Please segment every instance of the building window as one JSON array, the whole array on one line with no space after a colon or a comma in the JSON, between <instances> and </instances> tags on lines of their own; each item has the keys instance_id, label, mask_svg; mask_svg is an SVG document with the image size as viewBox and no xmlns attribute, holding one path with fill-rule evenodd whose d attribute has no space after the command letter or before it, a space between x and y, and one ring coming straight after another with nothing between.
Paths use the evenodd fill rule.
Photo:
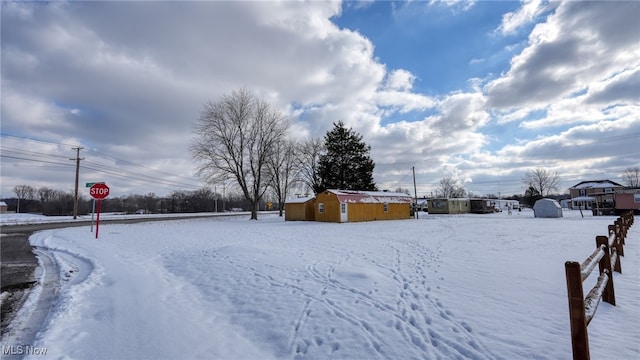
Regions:
<instances>
[{"instance_id":1,"label":"building window","mask_svg":"<svg viewBox=\"0 0 640 360\"><path fill-rule=\"evenodd\" d=\"M579 196L586 196L586 190L584 189L580 189L579 192Z\"/></svg>"},{"instance_id":2,"label":"building window","mask_svg":"<svg viewBox=\"0 0 640 360\"><path fill-rule=\"evenodd\" d=\"M346 203L341 203L341 212L342 214L346 214Z\"/></svg>"},{"instance_id":3,"label":"building window","mask_svg":"<svg viewBox=\"0 0 640 360\"><path fill-rule=\"evenodd\" d=\"M388 203L384 202L386 203L383 203L383 208L385 213L388 212Z\"/></svg>"},{"instance_id":4,"label":"building window","mask_svg":"<svg viewBox=\"0 0 640 360\"><path fill-rule=\"evenodd\" d=\"M445 209L447 205L447 204L446 200L434 200L432 203L432 207L435 209Z\"/></svg>"},{"instance_id":5,"label":"building window","mask_svg":"<svg viewBox=\"0 0 640 360\"><path fill-rule=\"evenodd\" d=\"M607 193L611 193L615 192L613 190L613 188L605 188L605 191L603 192Z\"/></svg>"},{"instance_id":6,"label":"building window","mask_svg":"<svg viewBox=\"0 0 640 360\"><path fill-rule=\"evenodd\" d=\"M319 203L318 205L318 209L319 213L324 213L324 203Z\"/></svg>"}]
</instances>

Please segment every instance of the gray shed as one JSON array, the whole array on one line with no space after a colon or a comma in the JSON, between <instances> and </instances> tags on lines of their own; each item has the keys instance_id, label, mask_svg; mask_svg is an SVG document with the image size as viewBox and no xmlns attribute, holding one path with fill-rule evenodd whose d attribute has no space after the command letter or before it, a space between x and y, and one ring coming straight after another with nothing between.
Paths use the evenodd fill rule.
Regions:
<instances>
[{"instance_id":1,"label":"gray shed","mask_svg":"<svg viewBox=\"0 0 640 360\"><path fill-rule=\"evenodd\" d=\"M544 198L537 201L536 202L533 207L535 217L544 218L556 218L563 217L562 207L556 200Z\"/></svg>"}]
</instances>

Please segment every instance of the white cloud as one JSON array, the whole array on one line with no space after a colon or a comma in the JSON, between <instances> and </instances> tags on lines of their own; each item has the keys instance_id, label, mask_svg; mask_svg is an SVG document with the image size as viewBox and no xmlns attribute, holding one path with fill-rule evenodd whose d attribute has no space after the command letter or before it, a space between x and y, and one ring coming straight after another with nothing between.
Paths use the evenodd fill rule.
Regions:
<instances>
[{"instance_id":1,"label":"white cloud","mask_svg":"<svg viewBox=\"0 0 640 360\"><path fill-rule=\"evenodd\" d=\"M509 142L501 151L487 151L491 139L484 131L490 126L519 123L523 130L561 126L584 130L584 136L595 136L598 129L638 131L638 100L632 96L637 89L640 53L631 44L638 40L637 25L629 19L638 5L588 3L582 4L560 3L555 13L532 30L527 47L512 59L510 70L482 87L485 79L469 78L468 89L445 94L427 95L414 89L416 74L404 69L390 69L375 56L373 43L356 31L338 28L330 19L341 14L340 2L108 2L32 3L3 5L2 26L16 30L2 33L3 86L2 103L3 129L19 134L36 133L53 140L71 138L100 151L185 175L193 169L188 153L191 128L205 102L244 85L290 115L294 137L320 137L340 119L360 133L371 146L377 164L375 177L382 185L397 183L398 175L416 164L423 183L433 183L445 173L458 174L461 180L471 180L477 189L482 183L478 178L516 173L520 169L547 161L562 167L591 156L601 159L615 159L614 149L595 156L596 147L565 153L566 144L575 142L577 130L529 141ZM520 28L528 21L535 21L543 6L532 1L503 23L503 30ZM467 8L474 2L448 2L440 5ZM536 112L546 112L546 116L530 118ZM121 188L136 189L130 184L122 184ZM3 187L7 179L3 162Z\"/></svg>"},{"instance_id":2,"label":"white cloud","mask_svg":"<svg viewBox=\"0 0 640 360\"><path fill-rule=\"evenodd\" d=\"M386 88L390 90L407 91L411 90L416 77L410 72L406 70L402 69L398 69L392 71L387 75Z\"/></svg>"},{"instance_id":3,"label":"white cloud","mask_svg":"<svg viewBox=\"0 0 640 360\"><path fill-rule=\"evenodd\" d=\"M532 23L545 9L546 5L546 1L540 0L522 0L522 6L517 11L504 14L502 18L502 23L498 29L501 33L506 35L511 34L517 31L522 27Z\"/></svg>"},{"instance_id":4,"label":"white cloud","mask_svg":"<svg viewBox=\"0 0 640 360\"><path fill-rule=\"evenodd\" d=\"M511 69L501 77L489 83L485 88L490 106L501 108L544 105L568 97L595 82L608 78L630 64L635 67L640 61L637 52L638 35L640 31L640 25L633 13L638 11L638 4L631 2L621 2L613 4L605 2L565 2L559 4L554 14L550 15L544 23L537 24L529 36L529 46L511 60ZM625 35L616 37L616 33Z\"/></svg>"}]
</instances>

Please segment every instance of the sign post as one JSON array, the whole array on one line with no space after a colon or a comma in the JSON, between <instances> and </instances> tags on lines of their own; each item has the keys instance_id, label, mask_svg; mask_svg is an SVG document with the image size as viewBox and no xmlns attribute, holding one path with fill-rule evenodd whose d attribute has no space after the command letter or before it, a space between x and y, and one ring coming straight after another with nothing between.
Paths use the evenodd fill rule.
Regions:
<instances>
[{"instance_id":1,"label":"sign post","mask_svg":"<svg viewBox=\"0 0 640 360\"><path fill-rule=\"evenodd\" d=\"M95 238L98 239L99 225L100 215L101 201L107 197L108 197L110 189L105 183L94 183L90 188L90 194L97 202L97 210L96 229L96 233Z\"/></svg>"},{"instance_id":2,"label":"sign post","mask_svg":"<svg viewBox=\"0 0 640 360\"><path fill-rule=\"evenodd\" d=\"M92 210L91 227L90 231L93 232L94 222L94 218L96 210L96 199L94 198L92 202ZM95 182L89 182L85 184L86 188L89 188L95 184L97 183ZM104 182L99 182L102 184L104 184Z\"/></svg>"},{"instance_id":3,"label":"sign post","mask_svg":"<svg viewBox=\"0 0 640 360\"><path fill-rule=\"evenodd\" d=\"M94 222L94 217L96 209L96 201L97 200L93 199L92 203L92 210L91 227L91 232L93 232Z\"/></svg>"}]
</instances>

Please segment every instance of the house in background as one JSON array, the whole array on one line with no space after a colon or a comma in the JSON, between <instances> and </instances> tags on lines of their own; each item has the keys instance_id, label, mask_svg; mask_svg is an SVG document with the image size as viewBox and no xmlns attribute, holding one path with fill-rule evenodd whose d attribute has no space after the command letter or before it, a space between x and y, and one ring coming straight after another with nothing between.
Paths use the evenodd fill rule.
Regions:
<instances>
[{"instance_id":1,"label":"house in background","mask_svg":"<svg viewBox=\"0 0 640 360\"><path fill-rule=\"evenodd\" d=\"M640 214L640 189L636 188L626 188L628 189L620 190L615 193L614 197L615 205L615 214L619 215L627 211L633 211L634 214Z\"/></svg>"},{"instance_id":2,"label":"house in background","mask_svg":"<svg viewBox=\"0 0 640 360\"><path fill-rule=\"evenodd\" d=\"M411 219L411 205L415 202L412 196L402 193L361 191L341 190L326 190L316 195L315 206L315 212L314 216L316 221L329 222L338 222L338 223L382 220Z\"/></svg>"},{"instance_id":3,"label":"house in background","mask_svg":"<svg viewBox=\"0 0 640 360\"><path fill-rule=\"evenodd\" d=\"M315 211L314 207L315 203L315 197L302 197L288 200L285 204L285 221L311 221L315 220Z\"/></svg>"},{"instance_id":4,"label":"house in background","mask_svg":"<svg viewBox=\"0 0 640 360\"><path fill-rule=\"evenodd\" d=\"M7 208L8 208L7 204L4 201L0 201L0 213L7 213Z\"/></svg>"},{"instance_id":5,"label":"house in background","mask_svg":"<svg viewBox=\"0 0 640 360\"><path fill-rule=\"evenodd\" d=\"M593 180L589 181L583 181L569 188L571 199L571 209L591 209L597 212L607 212L610 208L612 212L614 208L614 194L624 188L624 186L610 180Z\"/></svg>"}]
</instances>

